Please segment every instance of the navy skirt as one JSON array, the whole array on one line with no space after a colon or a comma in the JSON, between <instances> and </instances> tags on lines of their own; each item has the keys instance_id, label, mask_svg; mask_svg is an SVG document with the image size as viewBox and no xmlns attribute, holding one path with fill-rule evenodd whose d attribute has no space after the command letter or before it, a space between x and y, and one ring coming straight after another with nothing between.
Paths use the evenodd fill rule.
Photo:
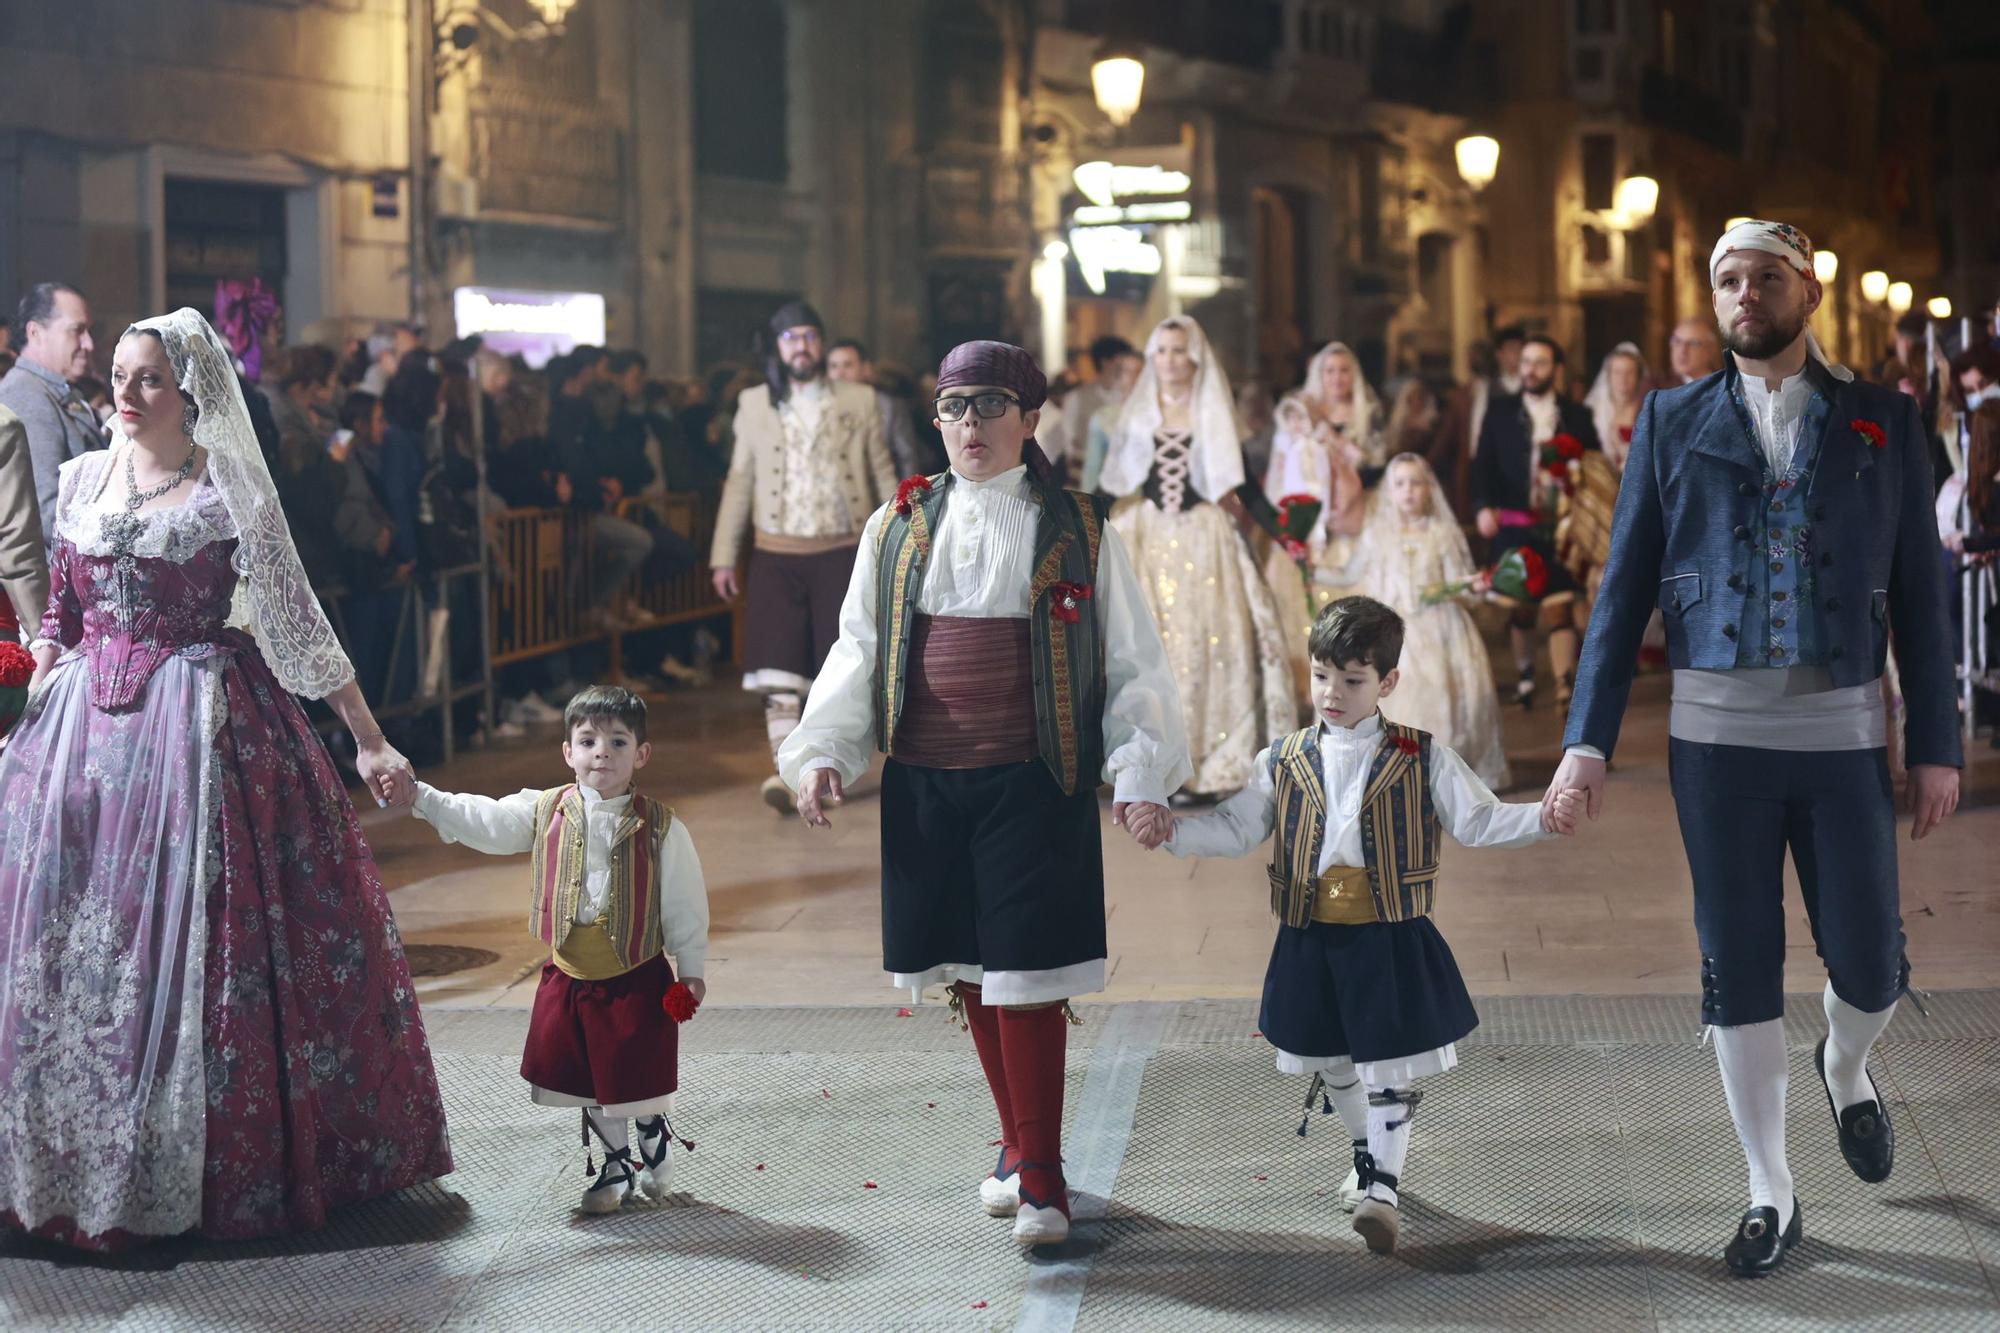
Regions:
<instances>
[{"instance_id":1,"label":"navy skirt","mask_svg":"<svg viewBox=\"0 0 2000 1333\"><path fill-rule=\"evenodd\" d=\"M1267 973L1260 1016L1261 1033L1279 1050L1306 1057L1349 1056L1356 1064L1407 1058L1460 1041L1477 1026L1478 1019L1451 951L1430 917L1403 921L1345 925L1314 922L1303 928L1280 927Z\"/></svg>"}]
</instances>

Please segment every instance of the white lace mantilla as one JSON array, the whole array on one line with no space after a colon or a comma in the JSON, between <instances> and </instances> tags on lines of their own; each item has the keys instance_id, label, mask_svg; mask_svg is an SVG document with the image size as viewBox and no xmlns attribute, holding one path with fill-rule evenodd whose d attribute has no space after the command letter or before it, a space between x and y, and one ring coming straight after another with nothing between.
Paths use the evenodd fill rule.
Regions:
<instances>
[{"instance_id":1,"label":"white lace mantilla","mask_svg":"<svg viewBox=\"0 0 2000 1333\"><path fill-rule=\"evenodd\" d=\"M240 577L232 623L248 624L266 662L284 688L300 696L323 699L353 681L354 672L331 627L298 558L274 484L261 453L231 358L220 338L198 312L185 308L164 316L139 322L128 331L158 336L174 370L179 389L199 410L193 440L208 452L205 482L222 498L239 544L233 562ZM112 452L126 441L115 435Z\"/></svg>"}]
</instances>

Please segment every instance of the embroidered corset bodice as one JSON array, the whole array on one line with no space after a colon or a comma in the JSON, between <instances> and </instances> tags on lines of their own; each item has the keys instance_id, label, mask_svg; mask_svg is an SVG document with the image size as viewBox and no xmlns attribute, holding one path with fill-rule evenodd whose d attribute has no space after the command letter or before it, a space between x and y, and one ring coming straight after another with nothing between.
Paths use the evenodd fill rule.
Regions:
<instances>
[{"instance_id":1,"label":"embroidered corset bodice","mask_svg":"<svg viewBox=\"0 0 2000 1333\"><path fill-rule=\"evenodd\" d=\"M1152 465L1143 489L1146 498L1168 514L1177 514L1191 508L1202 500L1192 485L1192 432L1185 430L1172 431L1162 428L1155 436L1155 448Z\"/></svg>"},{"instance_id":2,"label":"embroidered corset bodice","mask_svg":"<svg viewBox=\"0 0 2000 1333\"><path fill-rule=\"evenodd\" d=\"M203 478L182 505L135 515L125 514L117 488L99 486L107 469L100 467L80 478L75 497L65 497L51 559L53 625L45 626L43 635L84 654L91 668L93 704L108 712L130 707L161 664L170 657L202 658L248 645L245 636L226 627L238 576L232 562L237 545L229 514L218 491Z\"/></svg>"}]
</instances>

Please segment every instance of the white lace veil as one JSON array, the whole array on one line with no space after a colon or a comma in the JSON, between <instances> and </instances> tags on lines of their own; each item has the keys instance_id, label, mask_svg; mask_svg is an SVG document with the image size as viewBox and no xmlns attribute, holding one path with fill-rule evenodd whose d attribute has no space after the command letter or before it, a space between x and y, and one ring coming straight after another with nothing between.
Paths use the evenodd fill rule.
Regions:
<instances>
[{"instance_id":1,"label":"white lace veil","mask_svg":"<svg viewBox=\"0 0 2000 1333\"><path fill-rule=\"evenodd\" d=\"M258 444L229 351L207 321L195 309L186 308L137 323L126 331L157 335L173 368L180 392L195 404L198 414L192 438L208 452L207 475L226 505L240 542L232 560L239 575L231 623L249 625L267 664L287 691L309 698L324 698L355 679L351 663L339 644L301 565L272 479ZM125 437L115 426L114 447Z\"/></svg>"},{"instance_id":2,"label":"white lace veil","mask_svg":"<svg viewBox=\"0 0 2000 1333\"><path fill-rule=\"evenodd\" d=\"M1387 561L1407 538L1407 530L1391 493L1387 471L1403 465L1419 467L1429 484L1430 505L1425 539L1437 544L1445 558L1445 568L1469 575L1474 568L1467 539L1430 463L1419 454L1404 452L1389 459L1383 480L1370 496L1363 530L1356 544L1359 555L1355 573L1362 573L1372 561Z\"/></svg>"},{"instance_id":3,"label":"white lace veil","mask_svg":"<svg viewBox=\"0 0 2000 1333\"><path fill-rule=\"evenodd\" d=\"M1155 449L1154 438L1163 420L1154 356L1163 330L1178 329L1187 335L1189 356L1197 364L1190 411L1194 435L1190 443L1190 482L1203 500L1215 501L1243 484L1242 434L1227 373L1213 353L1199 324L1189 316L1173 316L1160 322L1147 340L1144 369L1120 411L1110 435L1108 454L1100 478L1100 488L1114 497L1138 492L1147 482Z\"/></svg>"},{"instance_id":4,"label":"white lace veil","mask_svg":"<svg viewBox=\"0 0 2000 1333\"><path fill-rule=\"evenodd\" d=\"M1604 358L1584 402L1592 414L1600 446L1608 452L1617 448L1615 437L1616 405L1612 399L1608 371L1612 359L1620 355L1631 356L1638 367L1638 394L1644 398L1648 367L1641 349L1631 341L1624 341L1615 346Z\"/></svg>"}]
</instances>

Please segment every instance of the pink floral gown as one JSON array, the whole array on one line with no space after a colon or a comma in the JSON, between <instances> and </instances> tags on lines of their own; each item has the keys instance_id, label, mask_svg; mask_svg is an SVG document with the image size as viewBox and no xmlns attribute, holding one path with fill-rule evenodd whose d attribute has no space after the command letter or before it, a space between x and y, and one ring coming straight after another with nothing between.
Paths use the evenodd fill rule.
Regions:
<instances>
[{"instance_id":1,"label":"pink floral gown","mask_svg":"<svg viewBox=\"0 0 2000 1333\"><path fill-rule=\"evenodd\" d=\"M452 1169L443 1111L416 998L386 894L343 785L296 698L281 688L250 635L225 626L237 580L235 528L218 492L204 477L177 508L126 516L101 451L63 465L45 633L63 652L0 761L0 1223L89 1249L186 1232L238 1239L320 1226L330 1208L416 1184Z\"/></svg>"}]
</instances>

